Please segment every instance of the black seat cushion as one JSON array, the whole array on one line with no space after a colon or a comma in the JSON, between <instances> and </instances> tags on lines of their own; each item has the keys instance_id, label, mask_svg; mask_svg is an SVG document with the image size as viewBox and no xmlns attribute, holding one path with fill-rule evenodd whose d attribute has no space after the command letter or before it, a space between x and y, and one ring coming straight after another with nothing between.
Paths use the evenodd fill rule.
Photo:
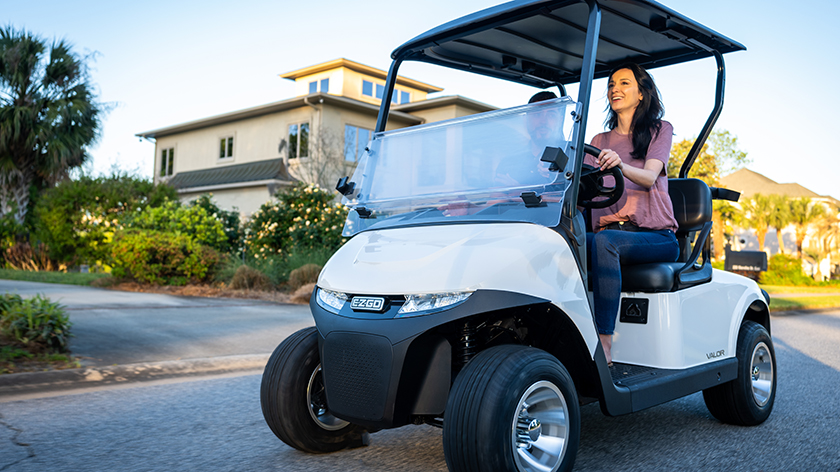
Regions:
<instances>
[{"instance_id":1,"label":"black seat cushion","mask_svg":"<svg viewBox=\"0 0 840 472\"><path fill-rule=\"evenodd\" d=\"M668 292L672 291L675 283L675 272L685 264L678 262L672 263L653 263L634 265L628 265L622 266L622 271L621 275L623 292Z\"/></svg>"}]
</instances>

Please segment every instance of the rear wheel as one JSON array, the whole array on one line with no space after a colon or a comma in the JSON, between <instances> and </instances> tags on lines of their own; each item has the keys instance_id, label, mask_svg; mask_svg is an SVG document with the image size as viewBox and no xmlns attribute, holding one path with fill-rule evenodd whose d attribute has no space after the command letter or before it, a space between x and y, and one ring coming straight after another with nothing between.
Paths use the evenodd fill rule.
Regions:
<instances>
[{"instance_id":1,"label":"rear wheel","mask_svg":"<svg viewBox=\"0 0 840 472\"><path fill-rule=\"evenodd\" d=\"M261 404L264 417L268 425L278 438L288 445L302 451L316 453L337 451L349 447L356 447L368 444L368 433L361 427L332 416L327 406L318 348L316 328L310 327L292 334L277 347L266 365L261 384Z\"/></svg>"},{"instance_id":2,"label":"rear wheel","mask_svg":"<svg viewBox=\"0 0 840 472\"><path fill-rule=\"evenodd\" d=\"M760 324L750 321L744 321L740 329L736 354L738 361L738 378L729 382L703 391L704 401L713 416L724 423L748 426L760 424L768 418L773 408L776 389L776 368L775 355L772 340L766 329Z\"/></svg>"},{"instance_id":3,"label":"rear wheel","mask_svg":"<svg viewBox=\"0 0 840 472\"><path fill-rule=\"evenodd\" d=\"M557 359L545 352L534 348L506 344L487 349L476 356L455 379L447 405L443 428L443 442L446 461L450 471L568 471L573 466L579 442L580 414L577 395L572 380L567 371Z\"/></svg>"}]
</instances>

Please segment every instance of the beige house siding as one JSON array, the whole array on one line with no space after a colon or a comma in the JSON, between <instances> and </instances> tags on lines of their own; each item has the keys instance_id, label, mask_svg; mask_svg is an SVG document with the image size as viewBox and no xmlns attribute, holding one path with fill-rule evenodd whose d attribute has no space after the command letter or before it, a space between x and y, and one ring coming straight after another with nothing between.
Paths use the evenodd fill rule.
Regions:
<instances>
[{"instance_id":1,"label":"beige house siding","mask_svg":"<svg viewBox=\"0 0 840 472\"><path fill-rule=\"evenodd\" d=\"M171 181L178 189L181 199L187 201L210 191L220 207L227 209L238 208L243 215L249 215L272 197L272 192L299 180L332 188L339 177L352 174L358 162L345 160L345 130L348 126L372 131L376 124L380 100L375 98L376 84L385 85L386 71L341 58L280 75L296 82L294 98L137 134L140 138L155 139L154 178L156 183ZM397 78L396 91L410 93L410 102L393 104L386 129L390 130L454 118L495 109L491 106L459 96L428 98L428 93L441 92L442 88L401 76ZM310 123L309 156L289 157L289 125ZM174 162L169 176L160 176L163 149L174 149ZM233 136L233 157L220 158L220 139ZM271 178L253 177L253 170L267 165L276 173ZM372 82L374 97L362 95L362 81ZM321 90L321 80L329 78L329 91ZM317 82L317 93L310 94L309 82ZM240 176L251 171L254 182ZM323 160L327 155L332 161Z\"/></svg>"}]
</instances>

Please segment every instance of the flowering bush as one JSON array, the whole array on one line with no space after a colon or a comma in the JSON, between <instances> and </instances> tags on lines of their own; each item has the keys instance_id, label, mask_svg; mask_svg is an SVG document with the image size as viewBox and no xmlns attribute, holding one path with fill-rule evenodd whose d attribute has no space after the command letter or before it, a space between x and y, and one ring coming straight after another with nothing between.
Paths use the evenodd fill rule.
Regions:
<instances>
[{"instance_id":1,"label":"flowering bush","mask_svg":"<svg viewBox=\"0 0 840 472\"><path fill-rule=\"evenodd\" d=\"M176 190L167 185L154 185L151 181L124 173L116 173L110 176L93 178L88 176L62 182L56 187L42 193L34 207L34 237L49 247L50 257L60 262L94 264L98 261L105 261L110 253L108 246L124 215L129 214L137 208L147 206L158 206L164 201L177 198Z\"/></svg>"},{"instance_id":2,"label":"flowering bush","mask_svg":"<svg viewBox=\"0 0 840 472\"><path fill-rule=\"evenodd\" d=\"M299 185L276 195L276 201L264 204L258 211L253 214L246 230L245 244L247 250L257 258L263 258L274 255L285 255L293 250L307 250L321 248L335 252L345 241L341 234L348 209L339 203L334 203L334 194L316 186Z\"/></svg>"},{"instance_id":3,"label":"flowering bush","mask_svg":"<svg viewBox=\"0 0 840 472\"><path fill-rule=\"evenodd\" d=\"M152 230L129 230L119 233L111 246L111 254L114 266L111 274L117 277L130 277L147 283L158 284L184 285L191 280L200 281L210 276L220 260L219 254L214 250L197 242L185 234L178 234Z\"/></svg>"}]
</instances>

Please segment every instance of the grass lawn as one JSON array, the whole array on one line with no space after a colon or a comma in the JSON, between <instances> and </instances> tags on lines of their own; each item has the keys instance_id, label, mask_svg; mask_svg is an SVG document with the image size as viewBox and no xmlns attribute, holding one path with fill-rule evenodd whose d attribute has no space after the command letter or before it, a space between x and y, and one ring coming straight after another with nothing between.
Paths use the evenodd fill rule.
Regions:
<instances>
[{"instance_id":1,"label":"grass lawn","mask_svg":"<svg viewBox=\"0 0 840 472\"><path fill-rule=\"evenodd\" d=\"M829 287L817 286L789 286L767 285L761 285L759 286L771 295L785 293L783 294L806 293L840 293L840 286Z\"/></svg>"},{"instance_id":2,"label":"grass lawn","mask_svg":"<svg viewBox=\"0 0 840 472\"><path fill-rule=\"evenodd\" d=\"M770 312L791 310L808 309L833 308L840 307L840 295L835 296L827 296L811 297L805 296L801 297L781 298L771 298L770 308Z\"/></svg>"},{"instance_id":3,"label":"grass lawn","mask_svg":"<svg viewBox=\"0 0 840 472\"><path fill-rule=\"evenodd\" d=\"M110 274L98 273L84 273L70 272L64 273L60 272L34 271L26 271L7 269L0 269L0 279L50 283L88 286L94 281L106 277L110 277Z\"/></svg>"}]
</instances>

